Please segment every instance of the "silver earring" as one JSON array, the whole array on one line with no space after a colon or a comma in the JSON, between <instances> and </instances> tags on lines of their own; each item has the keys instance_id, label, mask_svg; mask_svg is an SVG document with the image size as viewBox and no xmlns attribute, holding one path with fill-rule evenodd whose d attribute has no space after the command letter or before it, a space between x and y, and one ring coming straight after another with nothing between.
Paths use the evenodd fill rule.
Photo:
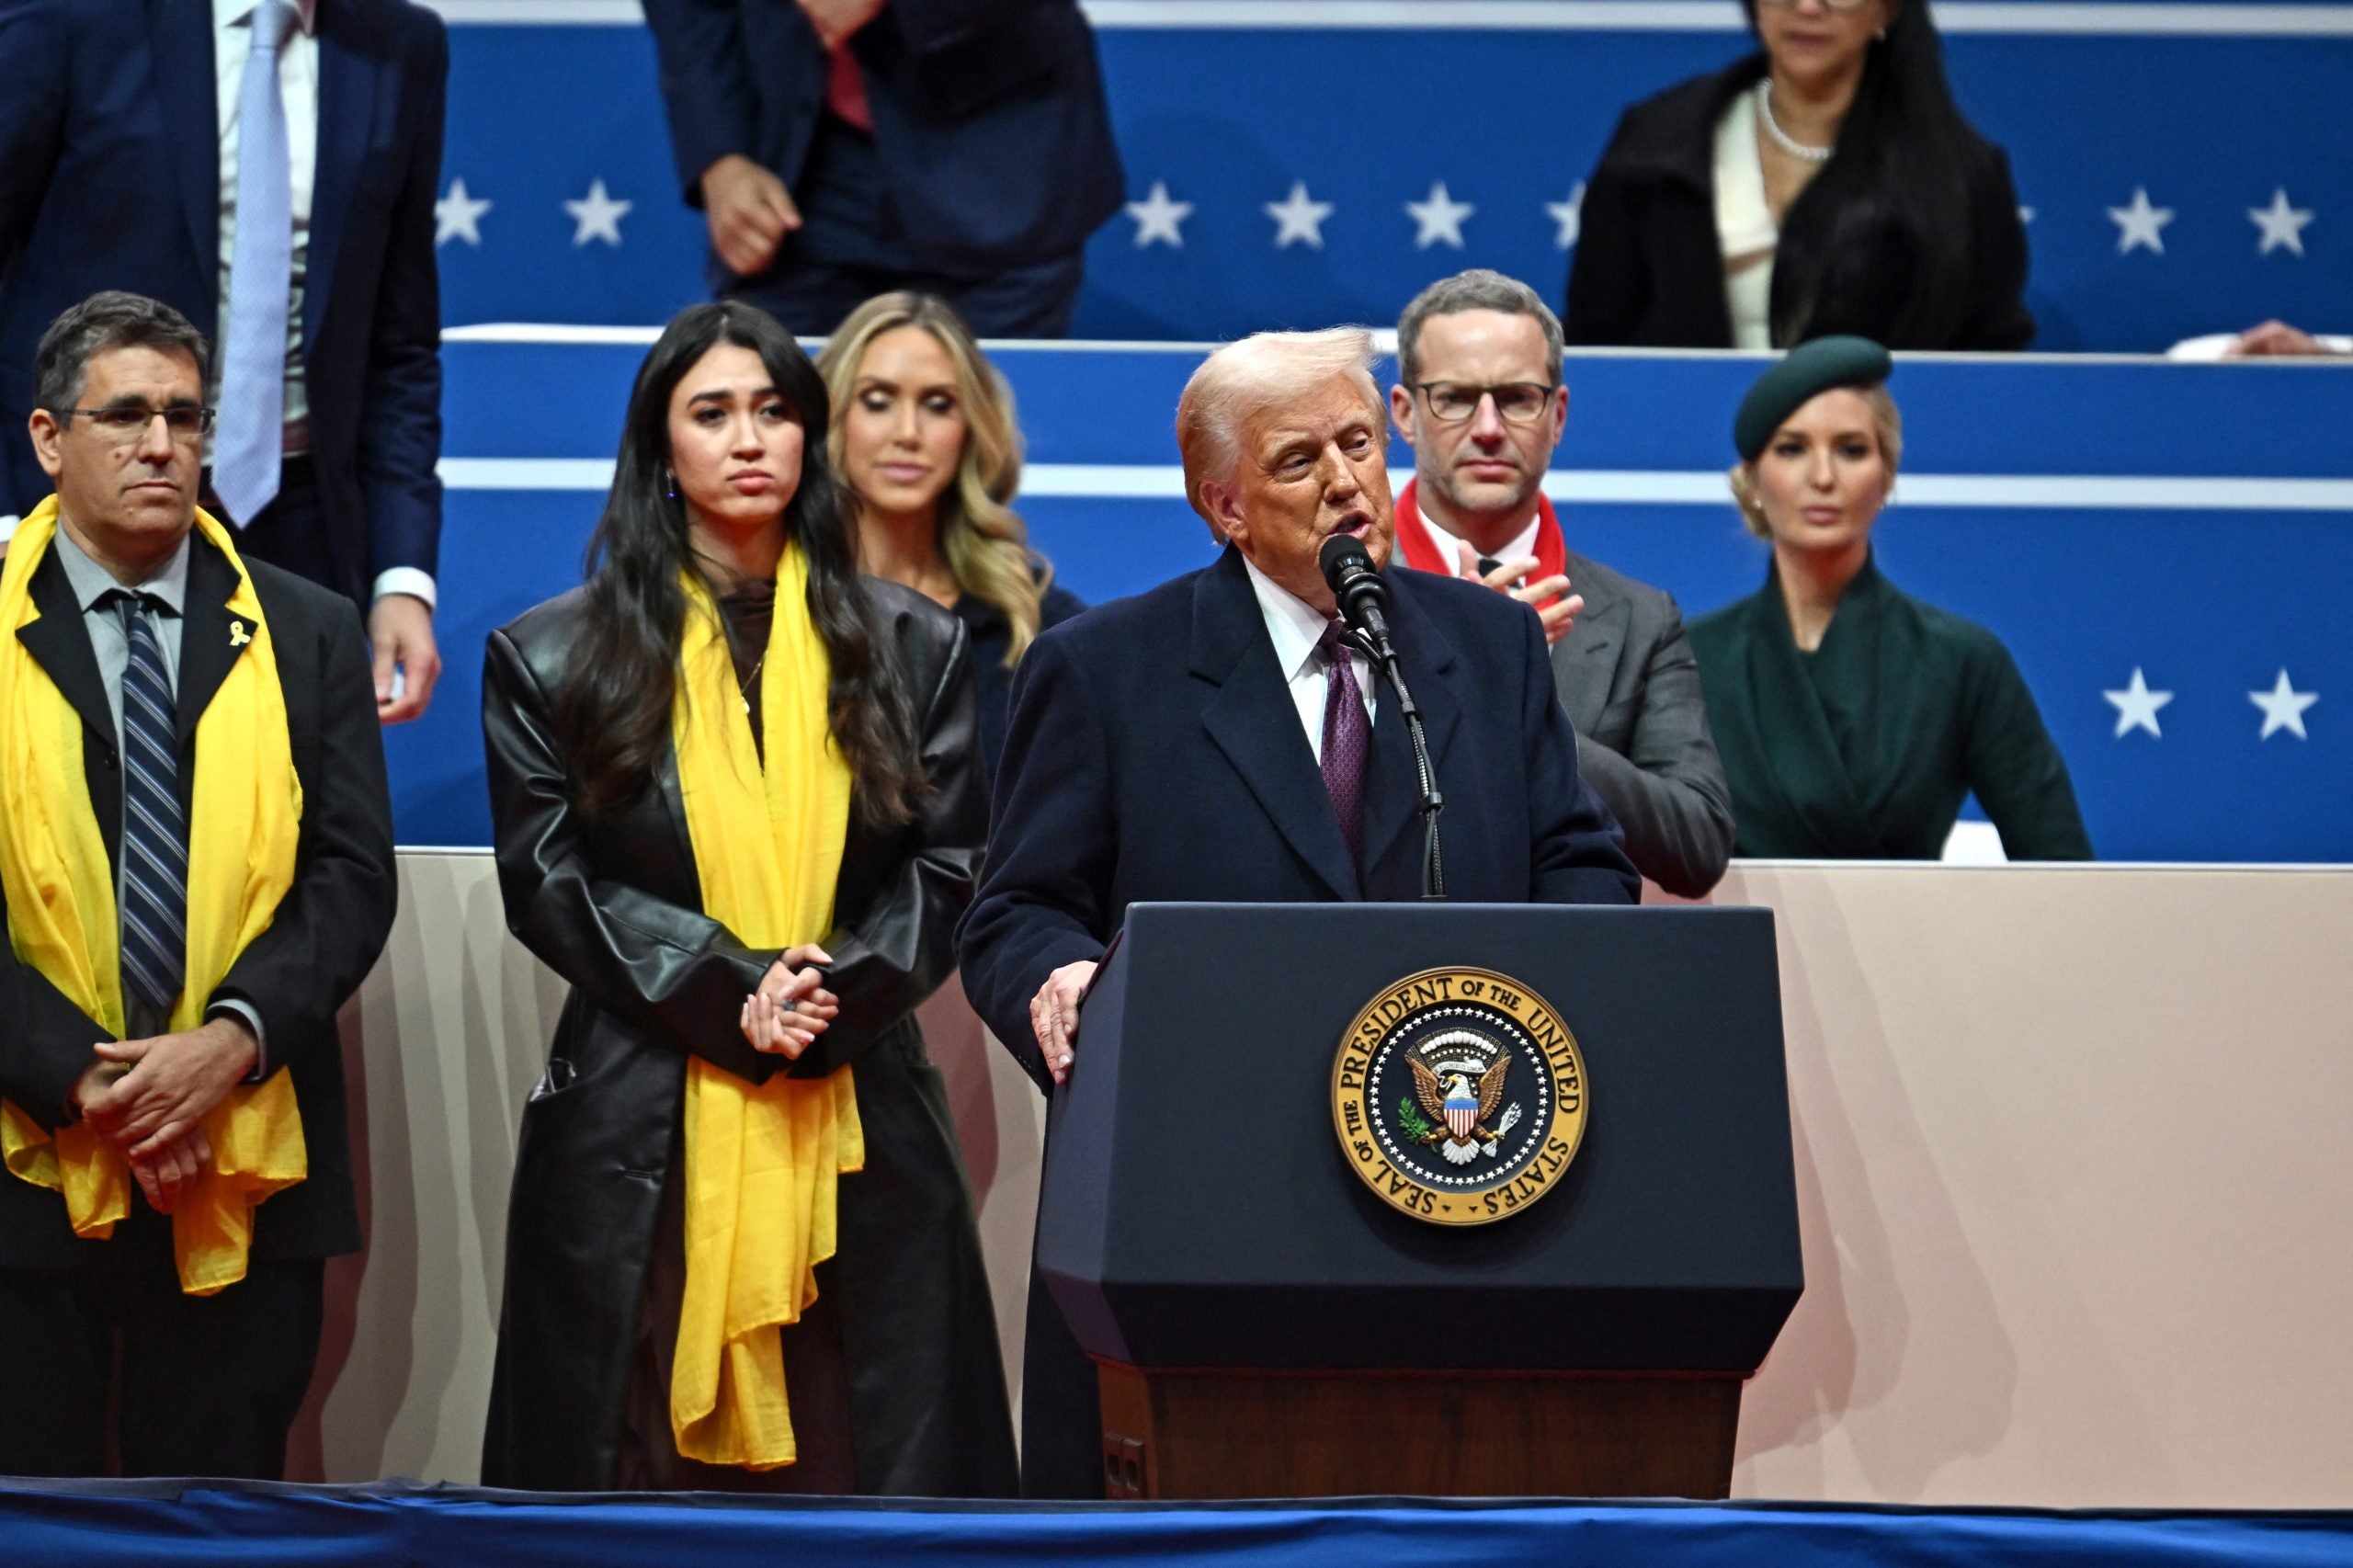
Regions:
<instances>
[{"instance_id":1,"label":"silver earring","mask_svg":"<svg viewBox=\"0 0 2353 1568\"><path fill-rule=\"evenodd\" d=\"M674 472L665 465L665 489L666 498L675 500L678 497Z\"/></svg>"}]
</instances>

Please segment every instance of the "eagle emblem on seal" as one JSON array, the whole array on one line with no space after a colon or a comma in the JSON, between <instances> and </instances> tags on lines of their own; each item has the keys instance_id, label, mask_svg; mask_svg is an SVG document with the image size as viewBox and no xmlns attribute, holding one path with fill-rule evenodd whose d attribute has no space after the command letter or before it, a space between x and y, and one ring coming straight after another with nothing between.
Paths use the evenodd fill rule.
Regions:
<instances>
[{"instance_id":1,"label":"eagle emblem on seal","mask_svg":"<svg viewBox=\"0 0 2353 1568\"><path fill-rule=\"evenodd\" d=\"M1452 1165L1468 1165L1483 1152L1493 1156L1501 1135L1518 1119L1518 1107L1513 1106L1493 1128L1488 1125L1501 1102L1512 1054L1506 1051L1499 1052L1490 1066L1470 1060L1439 1062L1435 1068L1414 1055L1407 1058L1414 1074L1415 1097L1435 1126L1416 1141L1425 1145L1438 1144L1438 1153ZM1475 1085L1471 1075L1478 1073Z\"/></svg>"}]
</instances>

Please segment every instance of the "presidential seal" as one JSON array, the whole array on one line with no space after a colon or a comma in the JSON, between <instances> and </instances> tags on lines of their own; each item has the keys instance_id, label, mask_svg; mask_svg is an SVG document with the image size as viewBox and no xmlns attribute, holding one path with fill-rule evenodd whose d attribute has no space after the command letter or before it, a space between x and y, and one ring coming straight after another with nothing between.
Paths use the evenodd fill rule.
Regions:
<instances>
[{"instance_id":1,"label":"presidential seal","mask_svg":"<svg viewBox=\"0 0 2353 1568\"><path fill-rule=\"evenodd\" d=\"M1433 969L1389 985L1358 1014L1342 1039L1333 1071L1332 1096L1336 1131L1349 1167L1387 1203L1419 1220L1445 1225L1479 1225L1506 1217L1552 1191L1576 1154L1587 1114L1583 1059L1569 1028L1549 1004L1515 979L1482 969Z\"/></svg>"}]
</instances>

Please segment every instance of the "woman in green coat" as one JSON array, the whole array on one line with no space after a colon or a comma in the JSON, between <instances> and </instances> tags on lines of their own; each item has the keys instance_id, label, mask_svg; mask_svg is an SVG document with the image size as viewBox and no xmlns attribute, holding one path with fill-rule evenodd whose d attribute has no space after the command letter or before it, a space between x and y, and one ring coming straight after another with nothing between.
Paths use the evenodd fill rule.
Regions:
<instances>
[{"instance_id":1,"label":"woman in green coat","mask_svg":"<svg viewBox=\"0 0 2353 1568\"><path fill-rule=\"evenodd\" d=\"M1744 400L1735 419L1733 491L1747 527L1772 545L1772 564L1761 591L1694 621L1690 629L1712 728L1730 783L1741 857L1935 859L1972 790L1997 829L2009 859L2090 859L2092 852L2063 761L2009 653L1989 631L1899 592L1873 562L1870 535L1894 483L1901 449L1900 417L1884 384L1892 367L1886 349L1864 338L1833 337L1801 345L1765 374Z\"/></svg>"}]
</instances>

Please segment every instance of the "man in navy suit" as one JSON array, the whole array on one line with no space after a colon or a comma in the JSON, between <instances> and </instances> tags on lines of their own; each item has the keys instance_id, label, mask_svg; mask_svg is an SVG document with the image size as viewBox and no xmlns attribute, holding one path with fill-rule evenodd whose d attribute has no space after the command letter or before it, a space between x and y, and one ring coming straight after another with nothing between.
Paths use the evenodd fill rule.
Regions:
<instances>
[{"instance_id":1,"label":"man in navy suit","mask_svg":"<svg viewBox=\"0 0 2353 1568\"><path fill-rule=\"evenodd\" d=\"M239 528L240 551L292 570L351 598L368 617L380 720L396 722L423 712L440 666L432 624L440 516L439 314L434 216L442 145L448 44L439 17L409 0L14 0L0 10L0 428L22 433L31 407L33 350L51 319L98 289L124 289L170 303L219 347L206 398L220 410L206 457L209 506ZM28 439L14 433L0 454L0 512L24 513L49 491Z\"/></svg>"},{"instance_id":2,"label":"man in navy suit","mask_svg":"<svg viewBox=\"0 0 2353 1568\"><path fill-rule=\"evenodd\" d=\"M801 335L826 335L858 303L877 293L908 288L945 296L982 336L1058 336L1066 331L1080 287L1084 242L1120 205L1124 192L1091 32L1076 0L646 0L682 190L710 219L713 292L751 299Z\"/></svg>"},{"instance_id":3,"label":"man in navy suit","mask_svg":"<svg viewBox=\"0 0 2353 1568\"><path fill-rule=\"evenodd\" d=\"M1322 544L1338 532L1359 537L1377 568L1391 560L1394 517L1384 456L1387 411L1370 376L1371 339L1360 328L1257 335L1213 353L1187 384L1176 417L1188 499L1229 544L1215 564L1063 623L1034 642L1018 669L981 889L960 934L963 984L978 1013L1042 1085L1067 1077L1080 1040L1079 1001L1128 905L1137 901L1320 902L1417 898L1423 849L1415 767L1392 689L1377 686L1367 661L1326 634L1337 611L1317 563ZM1409 688L1424 712L1433 767L1443 794L1447 892L1464 903L1632 903L1640 888L1616 823L1578 775L1576 738L1558 701L1538 615L1479 585L1428 574L1386 570L1393 639ZM1101 1495L1091 1374L1044 1293L1033 1288L1024 1418L1025 1495Z\"/></svg>"}]
</instances>

